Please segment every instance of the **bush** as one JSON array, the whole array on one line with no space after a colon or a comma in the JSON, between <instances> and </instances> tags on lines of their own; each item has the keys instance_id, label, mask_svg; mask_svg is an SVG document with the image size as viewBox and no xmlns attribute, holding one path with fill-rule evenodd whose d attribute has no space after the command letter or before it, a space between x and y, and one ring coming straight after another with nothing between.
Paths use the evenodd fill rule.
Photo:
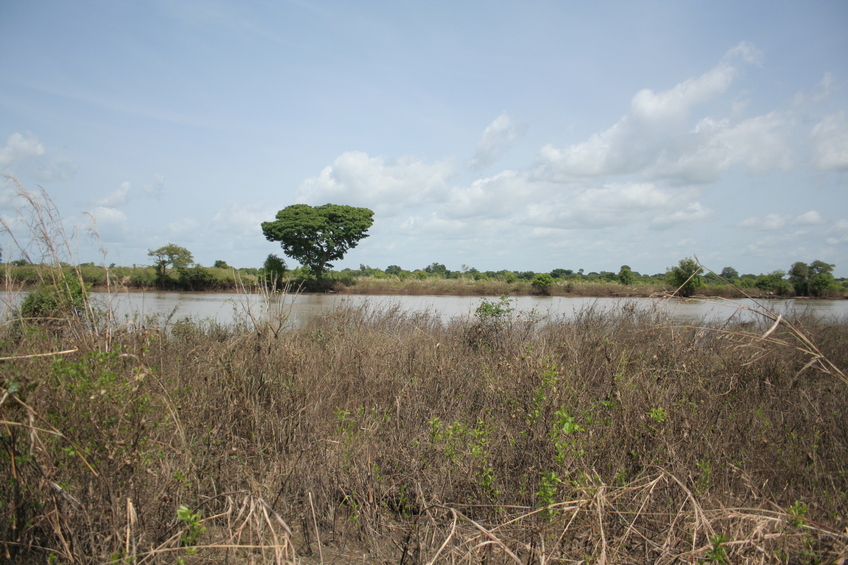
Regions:
<instances>
[{"instance_id":1,"label":"bush","mask_svg":"<svg viewBox=\"0 0 848 565\"><path fill-rule=\"evenodd\" d=\"M29 294L25 297L20 306L19 313L21 317L31 319L58 318L68 316L85 307L88 289L84 286L76 276L63 274L56 283L42 282Z\"/></svg>"},{"instance_id":2,"label":"bush","mask_svg":"<svg viewBox=\"0 0 848 565\"><path fill-rule=\"evenodd\" d=\"M619 282L623 285L628 286L632 284L635 280L635 276L631 269L628 265L623 265L620 270L618 276Z\"/></svg>"},{"instance_id":3,"label":"bush","mask_svg":"<svg viewBox=\"0 0 848 565\"><path fill-rule=\"evenodd\" d=\"M756 287L762 290L770 291L777 295L782 296L788 295L792 289L792 286L788 280L784 279L785 273L779 270L777 270L765 275L758 276L754 285Z\"/></svg>"},{"instance_id":4,"label":"bush","mask_svg":"<svg viewBox=\"0 0 848 565\"><path fill-rule=\"evenodd\" d=\"M215 278L209 270L199 265L196 265L192 267L179 269L179 283L182 288L190 290L203 290L208 289L212 286Z\"/></svg>"},{"instance_id":5,"label":"bush","mask_svg":"<svg viewBox=\"0 0 848 565\"><path fill-rule=\"evenodd\" d=\"M550 289L554 284L554 279L550 274L546 273L541 273L536 275L532 280L531 284L538 293L545 294L550 294Z\"/></svg>"},{"instance_id":6,"label":"bush","mask_svg":"<svg viewBox=\"0 0 848 565\"><path fill-rule=\"evenodd\" d=\"M695 260L690 258L685 258L680 260L677 267L669 268L666 277L668 284L675 288L678 295L685 297L692 296L697 289L703 287L703 282L699 273L703 270Z\"/></svg>"}]
</instances>

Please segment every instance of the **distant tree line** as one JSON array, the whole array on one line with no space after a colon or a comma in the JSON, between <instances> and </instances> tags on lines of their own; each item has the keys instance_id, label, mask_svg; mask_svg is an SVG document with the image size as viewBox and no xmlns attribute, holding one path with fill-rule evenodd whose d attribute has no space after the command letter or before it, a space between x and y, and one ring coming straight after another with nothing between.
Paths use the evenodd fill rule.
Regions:
<instances>
[{"instance_id":1,"label":"distant tree line","mask_svg":"<svg viewBox=\"0 0 848 565\"><path fill-rule=\"evenodd\" d=\"M651 274L635 271L628 265L621 265L617 272L604 270L587 272L583 269L556 268L548 272L499 270L481 270L465 265L457 270L448 269L445 264L434 262L420 268L405 269L395 263L383 269L361 264L358 269L347 268L339 270L324 268L321 274L323 285L307 287L311 289L331 288L333 284L352 286L362 279L409 281L442 280L492 281L530 284L541 294L549 293L556 285L581 284L599 284L633 286L644 285L665 286L675 289L682 296L691 296L703 288L730 285L782 297L797 296L823 297L836 292L848 291L848 281L833 277L835 265L816 260L810 263L794 262L787 271L778 270L763 274L741 274L733 267L725 267L718 273L706 270L693 259L685 258L664 272ZM149 250L150 264L146 266L121 267L110 264L111 284L166 290L223 290L259 284L281 289L287 284L316 281L316 273L307 265L290 268L283 257L270 253L260 267L234 268L224 259L217 259L210 268L195 262L191 251L172 242L159 248ZM12 279L24 283L38 283L37 268L24 258L8 262ZM80 265L87 284L106 285L106 270L90 262Z\"/></svg>"}]
</instances>

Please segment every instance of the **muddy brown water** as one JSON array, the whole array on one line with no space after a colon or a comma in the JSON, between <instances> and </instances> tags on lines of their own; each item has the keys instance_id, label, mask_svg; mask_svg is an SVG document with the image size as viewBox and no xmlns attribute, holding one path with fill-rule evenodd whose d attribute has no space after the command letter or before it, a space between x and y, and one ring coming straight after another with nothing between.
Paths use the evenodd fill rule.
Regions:
<instances>
[{"instance_id":1,"label":"muddy brown water","mask_svg":"<svg viewBox=\"0 0 848 565\"><path fill-rule=\"evenodd\" d=\"M282 313L293 327L305 324L312 318L345 307L366 307L372 310L394 309L412 313L429 313L444 321L473 314L484 298L461 296L392 296L313 294L289 294L276 296L270 305L261 295L242 295L229 293L143 292L119 294L93 293L95 303L114 312L118 322L129 320L139 323L151 319L157 319L159 323L190 319L200 321L213 321L226 325L239 321L249 321L251 316L260 319L269 311ZM612 313L624 307L643 309L656 309L678 322L739 320L748 321L758 317L752 311L764 307L781 315L806 312L818 317L848 319L848 300L794 300L740 301L631 298L548 297L522 296L509 299L509 304L517 316L524 318L532 316L570 319L589 308ZM0 293L3 314L22 298L23 294ZM499 298L491 297L484 300L496 302Z\"/></svg>"}]
</instances>

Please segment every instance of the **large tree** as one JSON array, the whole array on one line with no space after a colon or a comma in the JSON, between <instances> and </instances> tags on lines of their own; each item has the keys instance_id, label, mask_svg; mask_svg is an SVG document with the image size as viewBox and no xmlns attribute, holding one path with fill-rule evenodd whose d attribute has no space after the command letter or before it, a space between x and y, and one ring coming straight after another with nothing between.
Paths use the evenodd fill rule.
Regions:
<instances>
[{"instance_id":1,"label":"large tree","mask_svg":"<svg viewBox=\"0 0 848 565\"><path fill-rule=\"evenodd\" d=\"M789 271L790 281L794 287L797 295L802 296L821 296L834 286L836 281L832 274L835 265L817 260L808 265L803 262L797 262L793 264Z\"/></svg>"},{"instance_id":2,"label":"large tree","mask_svg":"<svg viewBox=\"0 0 848 565\"><path fill-rule=\"evenodd\" d=\"M341 260L347 251L355 247L361 239L367 237L367 230L373 225L373 213L370 209L330 204L314 207L304 204L296 204L279 211L275 221L264 222L260 225L267 240L279 242L285 254L306 266L320 278L325 270L333 267L328 261Z\"/></svg>"},{"instance_id":3,"label":"large tree","mask_svg":"<svg viewBox=\"0 0 848 565\"><path fill-rule=\"evenodd\" d=\"M193 257L191 252L185 248L169 242L166 246L153 250L149 250L148 256L154 259L154 266L158 278L162 280L166 277L168 268L171 266L176 269L181 270L187 269L193 262Z\"/></svg>"}]
</instances>

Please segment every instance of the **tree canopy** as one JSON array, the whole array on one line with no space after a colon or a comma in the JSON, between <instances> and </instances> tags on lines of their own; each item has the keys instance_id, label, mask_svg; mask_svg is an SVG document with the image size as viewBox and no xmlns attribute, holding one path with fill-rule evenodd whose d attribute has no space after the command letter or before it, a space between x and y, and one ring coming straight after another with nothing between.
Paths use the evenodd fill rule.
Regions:
<instances>
[{"instance_id":1,"label":"tree canopy","mask_svg":"<svg viewBox=\"0 0 848 565\"><path fill-rule=\"evenodd\" d=\"M800 296L821 296L835 285L835 279L832 274L835 265L829 264L819 260L815 260L809 265L803 262L797 262L792 265L788 273L790 278L790 281L795 290L796 294Z\"/></svg>"},{"instance_id":2,"label":"tree canopy","mask_svg":"<svg viewBox=\"0 0 848 565\"><path fill-rule=\"evenodd\" d=\"M679 295L685 297L689 297L704 284L699 273L704 269L693 259L689 258L684 258L679 261L678 266L669 268L666 275L667 281L670 285L676 288Z\"/></svg>"},{"instance_id":3,"label":"tree canopy","mask_svg":"<svg viewBox=\"0 0 848 565\"><path fill-rule=\"evenodd\" d=\"M191 252L185 248L169 242L167 245L155 250L149 250L148 255L154 259L154 266L158 278L163 280L166 275L168 267L171 266L178 270L187 269L193 262L193 257Z\"/></svg>"},{"instance_id":4,"label":"tree canopy","mask_svg":"<svg viewBox=\"0 0 848 565\"><path fill-rule=\"evenodd\" d=\"M285 254L306 266L320 278L326 269L332 268L330 261L342 259L347 251L355 247L361 239L367 237L367 230L373 225L373 213L370 209L330 204L314 207L304 204L296 204L279 211L275 221L264 222L260 225L267 240L279 242Z\"/></svg>"}]
</instances>

